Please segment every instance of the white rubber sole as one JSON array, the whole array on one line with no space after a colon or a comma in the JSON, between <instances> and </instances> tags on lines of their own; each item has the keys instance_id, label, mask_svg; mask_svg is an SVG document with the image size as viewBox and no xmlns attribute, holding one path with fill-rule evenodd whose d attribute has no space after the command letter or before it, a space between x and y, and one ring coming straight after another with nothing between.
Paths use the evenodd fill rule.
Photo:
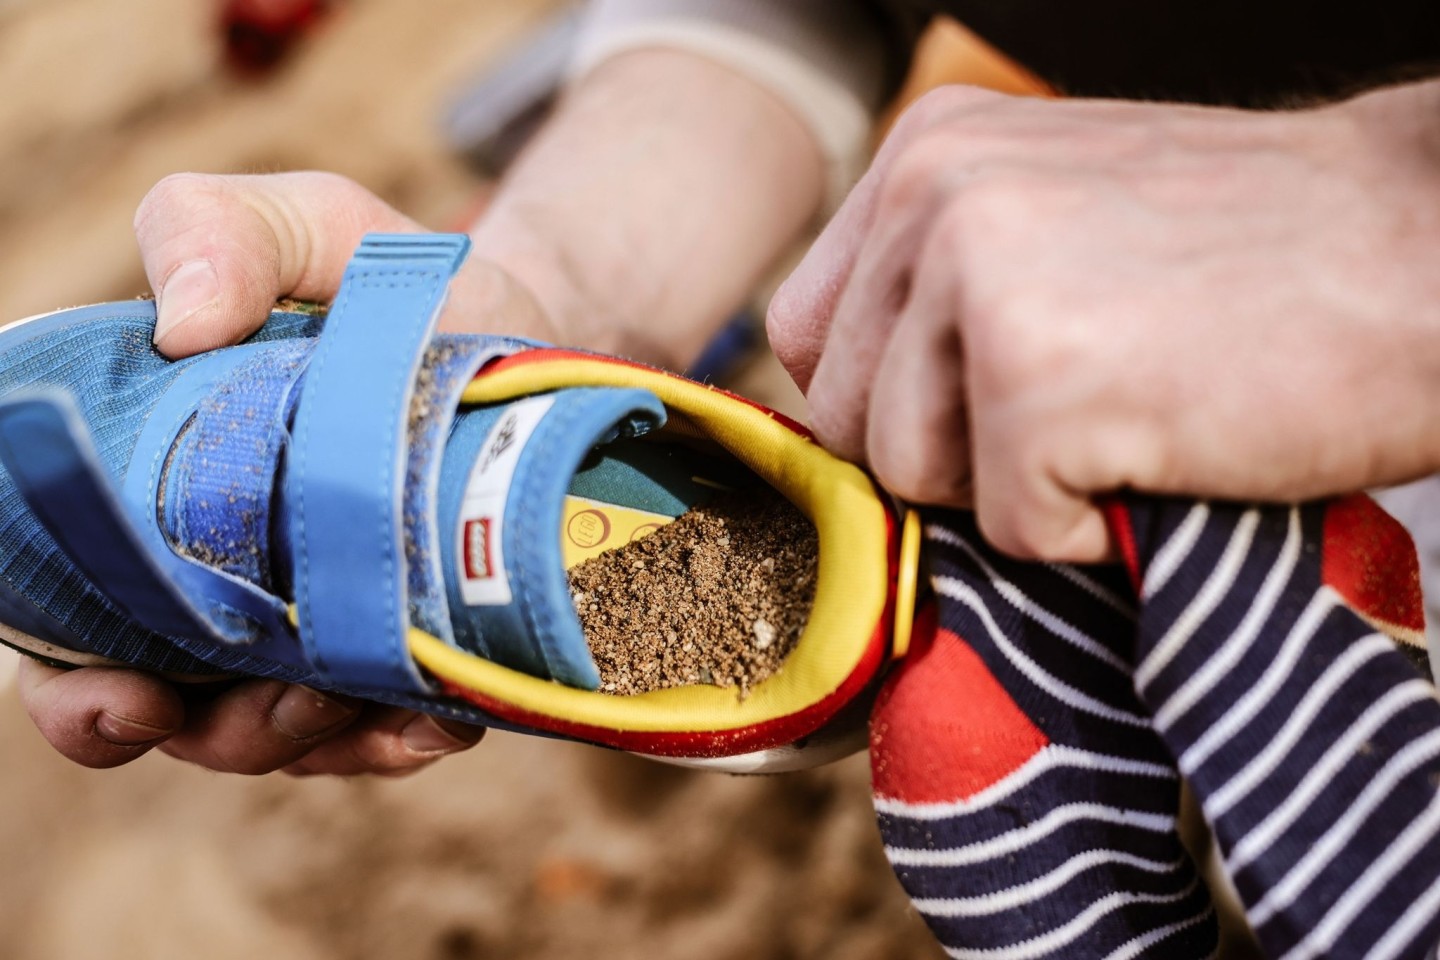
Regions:
<instances>
[{"instance_id":1,"label":"white rubber sole","mask_svg":"<svg viewBox=\"0 0 1440 960\"><path fill-rule=\"evenodd\" d=\"M79 307L68 307L37 314L22 318L0 325L0 333L4 333L12 329L74 309L79 309Z\"/></svg>"},{"instance_id":2,"label":"white rubber sole","mask_svg":"<svg viewBox=\"0 0 1440 960\"><path fill-rule=\"evenodd\" d=\"M134 665L97 655L60 646L37 638L0 622L0 641L23 654L27 654L53 665L78 668L89 667L99 667L134 670L142 669ZM238 675L221 672L210 674L196 674L145 670L148 672L176 683L206 683L229 679Z\"/></svg>"}]
</instances>

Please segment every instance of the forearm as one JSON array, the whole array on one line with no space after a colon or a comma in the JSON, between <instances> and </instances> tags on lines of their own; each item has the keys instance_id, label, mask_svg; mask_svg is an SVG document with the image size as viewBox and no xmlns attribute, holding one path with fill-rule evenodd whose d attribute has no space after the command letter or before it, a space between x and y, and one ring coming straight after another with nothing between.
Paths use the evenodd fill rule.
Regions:
<instances>
[{"instance_id":1,"label":"forearm","mask_svg":"<svg viewBox=\"0 0 1440 960\"><path fill-rule=\"evenodd\" d=\"M492 205L472 230L477 254L499 263L533 292L563 342L680 367L689 361L819 207L823 188L823 164L810 132L783 104L754 82L696 55L647 49L614 57L581 79L502 184Z\"/></svg>"}]
</instances>

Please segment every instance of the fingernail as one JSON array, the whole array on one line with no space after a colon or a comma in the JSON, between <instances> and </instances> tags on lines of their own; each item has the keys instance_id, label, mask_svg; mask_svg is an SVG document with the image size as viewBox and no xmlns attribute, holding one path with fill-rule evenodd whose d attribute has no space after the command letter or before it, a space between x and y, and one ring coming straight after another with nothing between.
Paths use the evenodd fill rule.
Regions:
<instances>
[{"instance_id":1,"label":"fingernail","mask_svg":"<svg viewBox=\"0 0 1440 960\"><path fill-rule=\"evenodd\" d=\"M406 746L415 753L434 754L450 753L469 747L472 742L455 735L445 729L431 717L422 715L409 722L402 731L402 738Z\"/></svg>"},{"instance_id":2,"label":"fingernail","mask_svg":"<svg viewBox=\"0 0 1440 960\"><path fill-rule=\"evenodd\" d=\"M136 746L151 742L168 736L174 732L173 728L159 727L136 720L102 711L97 717L95 723L96 732L107 741L120 746Z\"/></svg>"},{"instance_id":3,"label":"fingernail","mask_svg":"<svg viewBox=\"0 0 1440 960\"><path fill-rule=\"evenodd\" d=\"M219 296L218 276L210 260L193 260L184 263L171 272L158 295L157 318L154 341L158 345L199 311L214 302Z\"/></svg>"},{"instance_id":4,"label":"fingernail","mask_svg":"<svg viewBox=\"0 0 1440 960\"><path fill-rule=\"evenodd\" d=\"M308 687L295 685L288 688L271 710L272 722L284 735L294 740L304 740L323 734L355 715L356 708L332 699Z\"/></svg>"}]
</instances>

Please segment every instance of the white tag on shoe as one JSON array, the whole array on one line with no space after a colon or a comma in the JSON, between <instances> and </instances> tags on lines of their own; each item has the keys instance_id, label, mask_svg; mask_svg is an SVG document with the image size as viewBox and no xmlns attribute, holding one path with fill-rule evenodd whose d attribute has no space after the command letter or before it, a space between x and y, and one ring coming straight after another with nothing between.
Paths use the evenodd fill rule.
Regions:
<instances>
[{"instance_id":1,"label":"white tag on shoe","mask_svg":"<svg viewBox=\"0 0 1440 960\"><path fill-rule=\"evenodd\" d=\"M510 491L520 456L538 425L554 404L554 397L546 395L524 399L512 404L492 427L470 472L459 513L455 555L460 561L459 587L464 602L469 606L510 604L513 598L504 561L504 517Z\"/></svg>"}]
</instances>

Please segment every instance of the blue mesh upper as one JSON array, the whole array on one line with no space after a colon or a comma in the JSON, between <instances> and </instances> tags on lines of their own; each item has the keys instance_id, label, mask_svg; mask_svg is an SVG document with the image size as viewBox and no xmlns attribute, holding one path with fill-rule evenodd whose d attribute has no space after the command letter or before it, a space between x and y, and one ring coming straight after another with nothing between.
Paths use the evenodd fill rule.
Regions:
<instances>
[{"instance_id":1,"label":"blue mesh upper","mask_svg":"<svg viewBox=\"0 0 1440 960\"><path fill-rule=\"evenodd\" d=\"M112 312L76 311L76 321L5 346L0 372L0 395L41 385L65 388L72 394L90 428L99 456L117 477L126 471L139 432L153 404L189 362L169 362L153 348L154 311L152 303L137 301L132 305L111 305ZM260 665L242 654L218 652L209 665L165 640L128 622L73 566L31 513L8 476L0 470L0 579L82 639L92 653L163 671L194 673ZM321 322L317 317L277 312L251 342L317 336ZM280 674L291 672L278 668L264 672ZM24 335L25 326L13 332Z\"/></svg>"},{"instance_id":2,"label":"blue mesh upper","mask_svg":"<svg viewBox=\"0 0 1440 960\"><path fill-rule=\"evenodd\" d=\"M270 535L273 493L288 423L299 391L292 388L301 376L316 341L310 338L283 342L239 365L203 400L170 454L162 482L165 502L164 526L173 543L184 553L205 564L250 581L273 593L278 591L272 575Z\"/></svg>"}]
</instances>

